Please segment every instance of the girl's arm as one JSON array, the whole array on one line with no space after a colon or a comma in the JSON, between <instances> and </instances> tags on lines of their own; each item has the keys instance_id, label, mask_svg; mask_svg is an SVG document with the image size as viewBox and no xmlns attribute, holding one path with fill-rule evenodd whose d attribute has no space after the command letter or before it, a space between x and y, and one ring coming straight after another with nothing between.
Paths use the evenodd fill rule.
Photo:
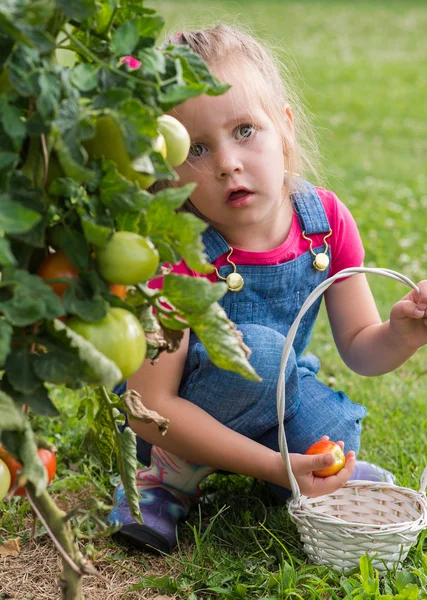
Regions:
<instances>
[{"instance_id":1,"label":"girl's arm","mask_svg":"<svg viewBox=\"0 0 427 600\"><path fill-rule=\"evenodd\" d=\"M393 370L402 364L416 352L419 347L427 343L427 281L423 281L418 284L421 292L420 298L413 290L393 306L388 322L382 322L365 275L359 274L331 286L325 292L326 307L335 342L343 360L354 371L366 376L377 376Z\"/></svg>"},{"instance_id":2,"label":"girl's arm","mask_svg":"<svg viewBox=\"0 0 427 600\"><path fill-rule=\"evenodd\" d=\"M145 424L135 421L130 421L131 428L142 438L180 457L205 466L258 478L289 488L289 480L285 465L280 454L226 427L197 406L177 395L187 353L189 335L187 330L178 351L170 354L162 353L157 363L153 365L147 360L136 374L128 379L128 388L136 390L140 395L145 406L170 419L170 424L166 435L161 435L154 424ZM354 453L349 453L346 467L336 475L323 479L313 477L312 471L330 465L333 461L332 455L307 456L295 454L291 456L294 471L303 493L314 496L334 491L346 483L354 467Z\"/></svg>"}]
</instances>

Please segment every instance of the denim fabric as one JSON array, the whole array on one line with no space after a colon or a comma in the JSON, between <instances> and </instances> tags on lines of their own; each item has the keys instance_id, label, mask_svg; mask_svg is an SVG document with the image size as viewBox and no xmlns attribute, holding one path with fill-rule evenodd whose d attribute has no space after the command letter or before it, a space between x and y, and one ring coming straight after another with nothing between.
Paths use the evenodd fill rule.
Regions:
<instances>
[{"instance_id":1,"label":"denim fabric","mask_svg":"<svg viewBox=\"0 0 427 600\"><path fill-rule=\"evenodd\" d=\"M195 334L191 331L188 353L179 392L182 397L196 404L228 427L273 449L278 450L278 423L276 401L276 390L284 341L291 325L309 294L328 277L328 270L319 273L313 266L313 258L307 241L307 252L295 259L283 264L270 266L238 265L237 270L244 278L244 288L238 292L227 292L220 302L228 316L243 334L244 342L253 350L249 361L262 378L262 382L252 382L235 373L220 369L211 362L204 347ZM285 375L286 393L285 428L289 452L302 452L323 435L329 435L333 440L344 440L346 450L359 451L361 422L366 413L366 407L354 403L342 392L335 392L315 378L320 366L318 358L310 354L303 354L307 347L321 303L319 298L301 321L287 365ZM319 196L312 185L305 182L293 199L302 228L311 234L329 231L329 223ZM209 227L202 236L210 263L229 250L228 244L214 228ZM150 445L138 439L138 458L147 465ZM232 270L231 265L220 268L220 274L225 278ZM315 252L323 251L323 247L315 248Z\"/></svg>"},{"instance_id":2,"label":"denim fabric","mask_svg":"<svg viewBox=\"0 0 427 600\"><path fill-rule=\"evenodd\" d=\"M249 361L262 378L262 382L252 382L235 373L219 369L210 360L205 349L193 331L190 336L189 349L179 392L182 397L196 404L226 426L271 448L278 450L278 426L276 392L284 341L291 325L309 294L328 277L329 270L320 273L313 266L313 258L307 241L307 252L293 260L280 265L237 265L237 271L244 278L244 286L240 292L227 292L220 302L230 319L237 324L245 343L253 350ZM316 356L305 353L321 303L321 297L313 304L300 323L285 372L286 392L285 429L290 452L303 452L322 435L328 435L333 439L345 441L346 450L359 451L361 423L367 408L351 402L343 392L335 392L315 378L321 364ZM329 224L321 201L314 187L305 182L293 199L302 228L312 233L329 231ZM229 249L228 244L214 228L209 227L202 236L208 258L211 263ZM225 277L233 270L231 266L222 266L219 274ZM323 251L323 247L315 248L315 252Z\"/></svg>"}]
</instances>

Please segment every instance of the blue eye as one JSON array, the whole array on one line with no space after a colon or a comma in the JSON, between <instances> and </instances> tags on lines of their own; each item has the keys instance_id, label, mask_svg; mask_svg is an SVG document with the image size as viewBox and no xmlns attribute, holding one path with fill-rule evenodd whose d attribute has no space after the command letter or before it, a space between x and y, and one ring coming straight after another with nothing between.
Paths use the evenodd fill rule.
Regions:
<instances>
[{"instance_id":1,"label":"blue eye","mask_svg":"<svg viewBox=\"0 0 427 600\"><path fill-rule=\"evenodd\" d=\"M252 137L256 130L254 126L249 124L245 124L237 127L236 132L236 137L239 139L248 139Z\"/></svg>"},{"instance_id":2,"label":"blue eye","mask_svg":"<svg viewBox=\"0 0 427 600\"><path fill-rule=\"evenodd\" d=\"M206 148L203 144L197 143L190 145L189 153L188 156L192 158L199 158L204 155Z\"/></svg>"}]
</instances>

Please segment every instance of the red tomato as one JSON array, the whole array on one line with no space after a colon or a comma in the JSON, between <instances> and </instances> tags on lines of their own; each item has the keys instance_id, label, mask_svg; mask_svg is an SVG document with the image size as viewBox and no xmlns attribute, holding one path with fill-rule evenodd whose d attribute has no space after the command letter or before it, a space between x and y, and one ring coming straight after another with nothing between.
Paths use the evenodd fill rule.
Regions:
<instances>
[{"instance_id":1,"label":"red tomato","mask_svg":"<svg viewBox=\"0 0 427 600\"><path fill-rule=\"evenodd\" d=\"M47 472L48 484L51 482L56 472L56 455L48 449L38 449L38 454ZM11 482L10 483L9 490L14 486L17 476L17 472L22 469L22 465L2 447L0 447L0 459L4 461L8 468L10 473ZM19 487L13 494L19 496L26 496L26 491L24 487Z\"/></svg>"},{"instance_id":2,"label":"red tomato","mask_svg":"<svg viewBox=\"0 0 427 600\"><path fill-rule=\"evenodd\" d=\"M37 273L42 279L47 280L61 278L77 279L79 273L78 269L74 266L63 250L59 250L54 253L49 254L41 263L38 268ZM115 295L124 300L126 297L126 293L127 289L125 285L115 284L109 283L110 292ZM62 298L68 286L66 283L56 283L51 285L53 291L61 298ZM63 316L60 320L66 320Z\"/></svg>"},{"instance_id":3,"label":"red tomato","mask_svg":"<svg viewBox=\"0 0 427 600\"><path fill-rule=\"evenodd\" d=\"M79 273L78 269L73 264L63 250L59 250L54 253L48 255L41 263L38 268L37 273L42 279L47 280L62 278L76 279ZM61 298L62 298L68 286L66 283L56 283L51 285L53 291Z\"/></svg>"},{"instance_id":4,"label":"red tomato","mask_svg":"<svg viewBox=\"0 0 427 600\"><path fill-rule=\"evenodd\" d=\"M305 453L307 455L328 454L332 454L336 460L331 466L313 472L314 475L318 477L327 477L335 474L343 468L345 464L345 456L340 446L335 442L328 440L322 440L315 443L311 446L308 449Z\"/></svg>"}]
</instances>

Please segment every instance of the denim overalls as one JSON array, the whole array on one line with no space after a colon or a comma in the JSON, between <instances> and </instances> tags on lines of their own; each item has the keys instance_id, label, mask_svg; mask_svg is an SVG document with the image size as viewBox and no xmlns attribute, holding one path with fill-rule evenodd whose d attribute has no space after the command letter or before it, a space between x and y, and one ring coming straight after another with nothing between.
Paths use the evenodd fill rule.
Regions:
<instances>
[{"instance_id":1,"label":"denim overalls","mask_svg":"<svg viewBox=\"0 0 427 600\"><path fill-rule=\"evenodd\" d=\"M186 362L179 390L180 396L196 404L226 426L273 449L278 450L278 425L276 403L276 390L284 340L303 303L314 288L328 277L328 269L322 273L314 268L312 255L307 241L307 252L293 260L280 265L237 265L237 272L244 278L244 287L238 292L228 291L220 302L228 316L243 334L244 343L251 348L250 362L261 378L262 382L249 381L238 374L220 369L212 364L205 349L195 334L191 332ZM336 392L315 378L321 364L314 355L302 355L308 344L321 302L321 297L307 312L300 324L286 368L286 398L285 427L289 451L302 453L323 435L328 435L333 440L344 440L346 450L359 451L362 418L366 415L366 407L351 402L343 392ZM305 181L292 198L302 229L308 236L318 233L329 233L330 226L320 198L312 185ZM208 260L212 262L229 250L229 246L216 229L209 227L202 236ZM138 439L138 459L149 465L149 444ZM229 265L219 268L220 275L225 277L233 270ZM313 251L323 251L323 246Z\"/></svg>"}]
</instances>

